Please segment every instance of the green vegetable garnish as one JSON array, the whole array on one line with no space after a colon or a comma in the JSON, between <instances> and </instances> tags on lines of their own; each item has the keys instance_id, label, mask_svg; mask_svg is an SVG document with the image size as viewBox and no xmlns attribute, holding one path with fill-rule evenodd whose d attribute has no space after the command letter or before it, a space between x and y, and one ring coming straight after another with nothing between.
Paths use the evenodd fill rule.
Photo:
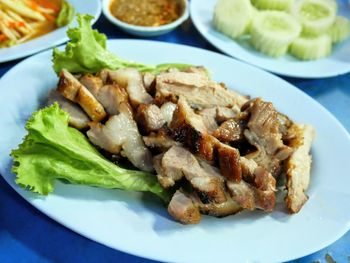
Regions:
<instances>
[{"instance_id":1,"label":"green vegetable garnish","mask_svg":"<svg viewBox=\"0 0 350 263\"><path fill-rule=\"evenodd\" d=\"M91 28L91 22L93 16L77 14L77 20L80 25L76 28L70 28L67 32L67 34L70 39L64 51L60 51L57 49L53 49L53 68L57 74L64 68L73 73L95 73L105 68L111 69L113 70L121 68L130 67L135 68L142 72L150 72L156 74L169 68L177 68L181 70L189 67L192 65L182 64L161 64L156 66L137 63L121 59L106 49L106 36Z\"/></svg>"},{"instance_id":2,"label":"green vegetable garnish","mask_svg":"<svg viewBox=\"0 0 350 263\"><path fill-rule=\"evenodd\" d=\"M34 113L26 125L26 129L28 133L17 149L12 151L11 155L14 160L12 171L17 175L16 179L16 183L22 187L43 195L47 195L54 190L54 183L56 179L64 179L74 184L79 184L99 187L104 188L117 188L126 190L152 192L165 201L169 201L169 195L159 184L155 175L147 172L124 169L105 159L89 142L81 132L68 126L69 114L60 109L56 102L54 105L40 110Z\"/></svg>"},{"instance_id":3,"label":"green vegetable garnish","mask_svg":"<svg viewBox=\"0 0 350 263\"><path fill-rule=\"evenodd\" d=\"M74 8L71 4L66 1L64 1L63 0L61 9L57 17L55 22L58 27L62 27L67 25L71 22L73 18L75 13L75 9Z\"/></svg>"}]
</instances>

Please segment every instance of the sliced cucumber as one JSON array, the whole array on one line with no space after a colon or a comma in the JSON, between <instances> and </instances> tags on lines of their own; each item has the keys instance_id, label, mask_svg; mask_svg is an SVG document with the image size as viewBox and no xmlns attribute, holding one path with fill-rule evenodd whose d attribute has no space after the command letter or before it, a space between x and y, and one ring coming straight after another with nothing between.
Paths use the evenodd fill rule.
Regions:
<instances>
[{"instance_id":1,"label":"sliced cucumber","mask_svg":"<svg viewBox=\"0 0 350 263\"><path fill-rule=\"evenodd\" d=\"M256 8L264 10L277 10L286 11L290 9L293 4L294 0L251 0L252 3Z\"/></svg>"},{"instance_id":2,"label":"sliced cucumber","mask_svg":"<svg viewBox=\"0 0 350 263\"><path fill-rule=\"evenodd\" d=\"M214 11L213 23L215 28L220 32L232 38L236 38L246 33L249 29L253 11L253 8L249 0L219 0L216 5Z\"/></svg>"},{"instance_id":3,"label":"sliced cucumber","mask_svg":"<svg viewBox=\"0 0 350 263\"><path fill-rule=\"evenodd\" d=\"M329 0L298 0L292 9L292 14L297 17L302 24L303 28L303 35L316 36L321 35L327 32L334 22L336 15L336 5L333 1Z\"/></svg>"},{"instance_id":4,"label":"sliced cucumber","mask_svg":"<svg viewBox=\"0 0 350 263\"><path fill-rule=\"evenodd\" d=\"M278 11L262 11L253 18L251 29L251 43L253 47L262 52L268 55L276 57L280 56L286 53L287 49L290 44L300 33L301 27L297 20L292 16L284 12Z\"/></svg>"},{"instance_id":5,"label":"sliced cucumber","mask_svg":"<svg viewBox=\"0 0 350 263\"><path fill-rule=\"evenodd\" d=\"M350 34L350 23L348 19L344 17L340 16L337 16L334 23L333 24L329 30L328 33L329 34L331 38L333 43L337 43L342 41L346 39Z\"/></svg>"},{"instance_id":6,"label":"sliced cucumber","mask_svg":"<svg viewBox=\"0 0 350 263\"><path fill-rule=\"evenodd\" d=\"M330 36L326 34L312 38L308 37L300 37L294 40L290 46L290 53L294 56L300 59L305 60L314 60L328 56L331 52L332 48L332 41Z\"/></svg>"}]
</instances>

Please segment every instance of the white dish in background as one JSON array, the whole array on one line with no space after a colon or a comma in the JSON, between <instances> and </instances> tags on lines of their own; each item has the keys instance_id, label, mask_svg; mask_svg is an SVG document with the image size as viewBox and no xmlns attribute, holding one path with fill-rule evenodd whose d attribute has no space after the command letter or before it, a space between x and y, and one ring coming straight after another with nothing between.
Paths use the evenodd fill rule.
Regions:
<instances>
[{"instance_id":1,"label":"white dish in background","mask_svg":"<svg viewBox=\"0 0 350 263\"><path fill-rule=\"evenodd\" d=\"M0 48L0 63L9 61L28 56L34 54L38 52L61 44L68 40L66 33L68 26L62 27L55 30L32 40L23 43L18 45L13 46L9 48ZM78 13L85 14L89 14L95 17L93 23L98 19L101 13L101 4L100 0L90 0L86 1L76 0L68 0L74 6L76 14ZM76 24L75 18L73 19L72 25Z\"/></svg>"},{"instance_id":2,"label":"white dish in background","mask_svg":"<svg viewBox=\"0 0 350 263\"><path fill-rule=\"evenodd\" d=\"M189 15L189 5L188 0L181 0L184 6L184 9L181 16L177 19L171 23L155 27L139 26L126 23L118 19L111 14L110 10L110 6L111 0L103 0L102 6L103 13L110 22L118 27L127 33L138 36L146 37L150 37L162 35L167 33L173 30L177 27L181 25L184 21L188 19Z\"/></svg>"},{"instance_id":3,"label":"white dish in background","mask_svg":"<svg viewBox=\"0 0 350 263\"><path fill-rule=\"evenodd\" d=\"M285 76L305 78L320 78L336 76L350 72L350 37L345 41L333 46L333 52L329 57L314 61L302 61L295 58L290 55L286 55L277 59L265 55L257 51L246 42L239 43L215 30L212 25L213 9L218 0L206 0L204 5L202 0L191 0L190 12L192 20L195 26L205 39L218 49L225 53L238 59L256 66L274 73ZM337 0L338 6L338 14L345 16L350 20L350 9L347 1Z\"/></svg>"},{"instance_id":4,"label":"white dish in background","mask_svg":"<svg viewBox=\"0 0 350 263\"><path fill-rule=\"evenodd\" d=\"M214 79L221 82L245 94L262 97L273 102L277 109L291 117L295 121L314 125L318 133L312 149L313 157L312 177L310 187L307 192L310 198L301 211L292 216L282 211L283 205L279 204L276 211L270 214L259 211L242 213L219 219L214 217L204 216L200 224L187 226L174 222L168 214L166 208L150 196L117 190L106 190L83 186L76 186L57 182L55 192L44 198L19 188L14 182L15 175L10 172L11 162L9 154L21 141L25 134L24 125L30 114L38 109L45 100L48 90L56 86L58 80L51 67L51 51L47 51L29 58L18 64L5 74L0 81L0 112L7 112L0 119L0 135L0 173L13 188L30 203L44 213L63 225L84 236L110 247L139 256L169 262L219 262L229 259L233 262L279 262L301 257L321 249L341 237L350 227L350 178L347 173L350 153L350 138L348 133L334 117L318 103L287 82L271 74L249 65L219 54L191 47L160 42L129 40L108 40L108 49L126 59L153 64L175 62L203 65L209 68Z\"/></svg>"}]
</instances>

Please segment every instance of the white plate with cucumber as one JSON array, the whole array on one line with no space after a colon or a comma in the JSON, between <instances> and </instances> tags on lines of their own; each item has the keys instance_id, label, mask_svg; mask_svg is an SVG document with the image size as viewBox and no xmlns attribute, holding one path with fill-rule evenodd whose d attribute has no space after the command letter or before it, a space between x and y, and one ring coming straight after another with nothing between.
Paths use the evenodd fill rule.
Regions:
<instances>
[{"instance_id":1,"label":"white plate with cucumber","mask_svg":"<svg viewBox=\"0 0 350 263\"><path fill-rule=\"evenodd\" d=\"M205 6L201 0L191 0L191 17L195 26L199 31L210 43L223 52L236 58L274 73L284 76L306 78L322 78L336 76L350 72L350 22L350 4L345 0L251 0L207 0ZM261 9L272 6L274 8L285 9L284 11L266 10ZM215 16L214 11L218 1L222 2L220 8L216 7ZM259 6L260 10L255 7Z\"/></svg>"}]
</instances>

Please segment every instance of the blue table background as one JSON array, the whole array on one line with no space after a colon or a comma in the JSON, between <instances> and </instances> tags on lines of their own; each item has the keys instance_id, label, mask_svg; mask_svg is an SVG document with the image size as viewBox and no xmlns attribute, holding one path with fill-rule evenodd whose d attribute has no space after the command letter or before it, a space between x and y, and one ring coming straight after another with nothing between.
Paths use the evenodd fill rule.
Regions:
<instances>
[{"instance_id":1,"label":"blue table background","mask_svg":"<svg viewBox=\"0 0 350 263\"><path fill-rule=\"evenodd\" d=\"M8 185L0 175L0 263L13 262L129 262L153 262L118 251L113 250L81 236L53 221L30 205L8 186ZM284 78L318 101L325 107L350 131L350 74L325 79L311 80L288 78ZM306 263L318 261L323 262L329 262L329 254L336 262L350 262L350 231L340 239L328 247L316 253L294 261ZM190 20L176 30L163 36L150 38L156 40L189 45L219 52L204 39L195 29ZM95 26L99 31L105 33L110 38L136 38L122 32L108 22L102 15ZM0 78L11 68L21 60L11 62L0 64ZM175 248L173 253L182 253ZM133 237L120 237L124 239ZM350 200L342 200L348 203ZM277 247L277 244L270 244Z\"/></svg>"}]
</instances>

